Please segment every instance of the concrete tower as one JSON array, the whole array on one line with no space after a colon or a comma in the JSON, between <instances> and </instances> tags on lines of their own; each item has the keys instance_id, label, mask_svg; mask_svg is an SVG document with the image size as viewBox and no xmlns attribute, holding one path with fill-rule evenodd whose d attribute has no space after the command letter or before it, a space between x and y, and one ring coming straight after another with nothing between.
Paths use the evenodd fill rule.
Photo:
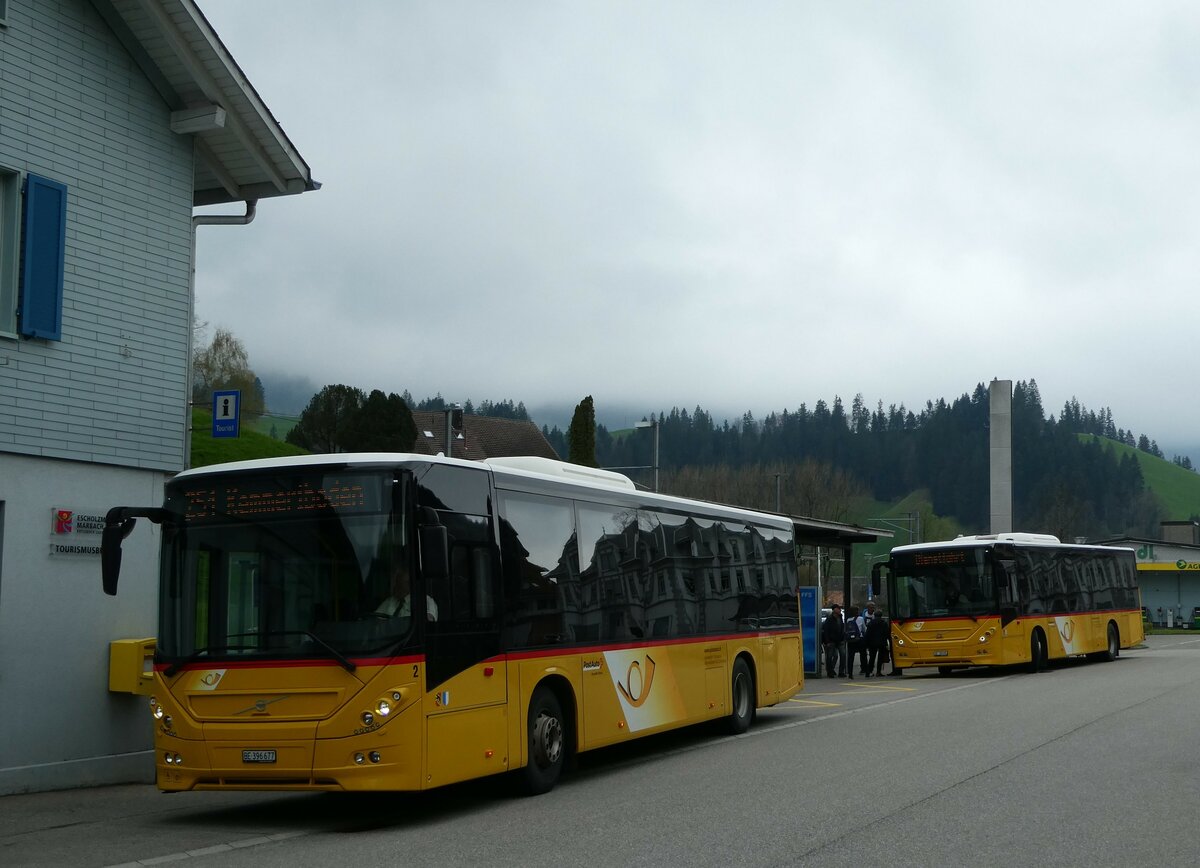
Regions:
<instances>
[{"instance_id":1,"label":"concrete tower","mask_svg":"<svg viewBox=\"0 0 1200 868\"><path fill-rule=\"evenodd\" d=\"M990 467L990 533L1004 533L1013 531L1012 502L1012 428L1011 424L1012 382L1008 380L992 380L989 391L990 415L990 441L989 445Z\"/></svg>"}]
</instances>

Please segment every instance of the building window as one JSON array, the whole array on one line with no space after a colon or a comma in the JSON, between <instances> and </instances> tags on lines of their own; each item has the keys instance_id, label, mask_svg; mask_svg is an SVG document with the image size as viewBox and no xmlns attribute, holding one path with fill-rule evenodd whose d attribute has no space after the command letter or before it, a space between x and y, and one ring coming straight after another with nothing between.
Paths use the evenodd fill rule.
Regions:
<instances>
[{"instance_id":1,"label":"building window","mask_svg":"<svg viewBox=\"0 0 1200 868\"><path fill-rule=\"evenodd\" d=\"M20 198L19 193L20 177L17 172L0 167L0 336L16 337L16 317L19 250L19 210Z\"/></svg>"}]
</instances>

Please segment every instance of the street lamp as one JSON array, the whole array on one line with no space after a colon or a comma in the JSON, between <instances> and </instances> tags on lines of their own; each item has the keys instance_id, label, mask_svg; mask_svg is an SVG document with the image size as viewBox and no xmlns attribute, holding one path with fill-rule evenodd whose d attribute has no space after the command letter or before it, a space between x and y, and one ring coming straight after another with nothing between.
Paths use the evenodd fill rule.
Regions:
<instances>
[{"instance_id":1,"label":"street lamp","mask_svg":"<svg viewBox=\"0 0 1200 868\"><path fill-rule=\"evenodd\" d=\"M457 404L451 404L443 410L445 417L445 457L452 457L454 434L455 430L461 432L463 424L463 408ZM463 439L460 432L457 439Z\"/></svg>"},{"instance_id":2,"label":"street lamp","mask_svg":"<svg viewBox=\"0 0 1200 868\"><path fill-rule=\"evenodd\" d=\"M659 432L660 424L658 420L653 419L649 421L640 421L635 423L634 427L638 429L653 428L654 432L654 447L653 458L654 480L654 492L659 492Z\"/></svg>"}]
</instances>

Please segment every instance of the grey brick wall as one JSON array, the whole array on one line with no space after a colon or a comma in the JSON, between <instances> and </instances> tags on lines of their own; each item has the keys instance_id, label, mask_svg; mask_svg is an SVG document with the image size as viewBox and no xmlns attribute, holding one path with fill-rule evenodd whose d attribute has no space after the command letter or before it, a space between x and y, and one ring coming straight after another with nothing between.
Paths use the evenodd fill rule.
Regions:
<instances>
[{"instance_id":1,"label":"grey brick wall","mask_svg":"<svg viewBox=\"0 0 1200 868\"><path fill-rule=\"evenodd\" d=\"M0 27L0 166L51 178L69 187L62 341L21 340L0 336L0 451L171 471L183 468L191 236L193 139L169 131L169 109L87 0L22 0L9 4L8 27Z\"/></svg>"}]
</instances>

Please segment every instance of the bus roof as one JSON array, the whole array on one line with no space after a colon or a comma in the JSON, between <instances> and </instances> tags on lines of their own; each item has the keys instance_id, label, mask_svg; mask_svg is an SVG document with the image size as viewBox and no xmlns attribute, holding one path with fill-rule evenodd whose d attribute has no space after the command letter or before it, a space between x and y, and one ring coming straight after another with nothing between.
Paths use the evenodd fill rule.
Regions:
<instances>
[{"instance_id":1,"label":"bus roof","mask_svg":"<svg viewBox=\"0 0 1200 868\"><path fill-rule=\"evenodd\" d=\"M1131 552L1134 550L1123 547L1091 544L1063 543L1057 536L1047 534L1020 532L1007 532L1003 533L961 536L950 540L911 544L894 547L891 553L902 553L931 550L970 547L989 547L1005 543L1026 546L1036 546L1088 550L1104 550L1108 551L1123 549Z\"/></svg>"},{"instance_id":2,"label":"bus roof","mask_svg":"<svg viewBox=\"0 0 1200 868\"><path fill-rule=\"evenodd\" d=\"M639 503L691 512L699 508L737 520L753 522L793 530L792 520L783 515L759 512L741 507L638 490L628 477L615 472L536 457L491 458L479 461L411 453L335 453L256 459L204 466L180 472L174 479L185 479L210 475L311 467L326 465L349 467L393 466L406 463L439 464L491 471L500 488L510 488L521 479L548 481L556 485L574 486L599 493L605 491L624 497L636 498Z\"/></svg>"}]
</instances>

